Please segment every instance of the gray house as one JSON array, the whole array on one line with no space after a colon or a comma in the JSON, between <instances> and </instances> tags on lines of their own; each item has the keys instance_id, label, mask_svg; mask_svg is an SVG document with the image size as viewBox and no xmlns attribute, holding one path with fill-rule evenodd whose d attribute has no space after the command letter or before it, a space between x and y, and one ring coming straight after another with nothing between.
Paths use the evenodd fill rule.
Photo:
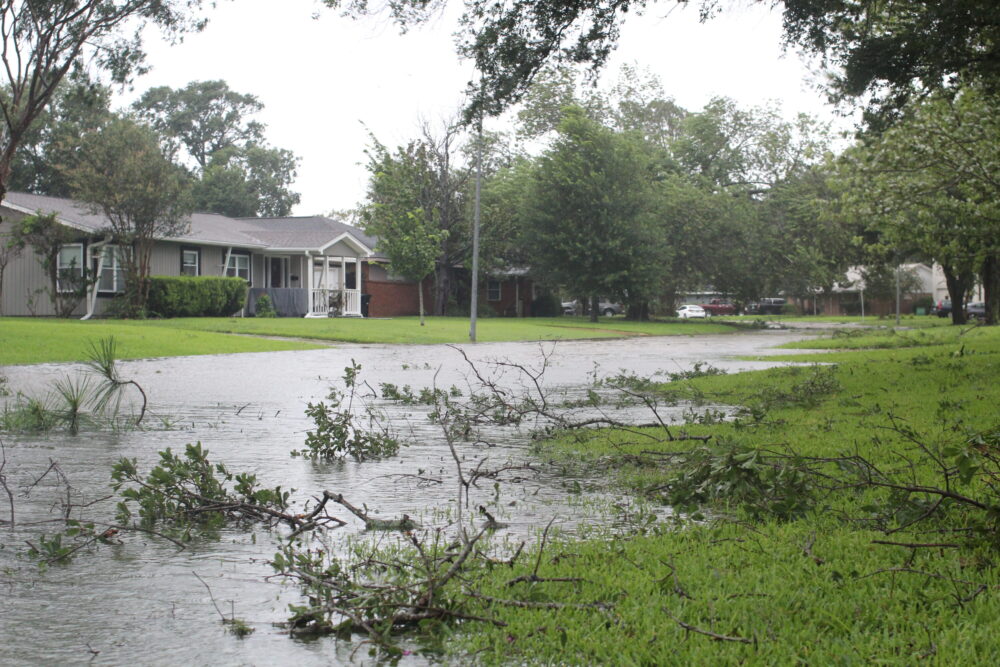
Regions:
<instances>
[{"instance_id":1,"label":"gray house","mask_svg":"<svg viewBox=\"0 0 1000 667\"><path fill-rule=\"evenodd\" d=\"M383 276L386 269L361 265L386 260L375 253L375 240L353 226L326 217L234 218L213 214L195 213L190 217L188 230L180 236L157 240L152 257L152 275L175 276L239 276L250 284L250 311L261 294L268 294L281 315L327 318L334 304L340 304L338 315L362 316L363 277L375 272ZM0 206L0 238L10 232L12 222L38 212L54 214L59 222L76 233L73 242L62 246L58 261L60 270L82 270L85 266L98 278L74 314L84 318L102 314L113 296L123 291L122 272L118 261L119 251L106 235L107 219L72 200L9 191ZM55 315L49 299L41 294L49 281L30 247L9 261L3 276L0 312L4 315Z\"/></svg>"}]
</instances>

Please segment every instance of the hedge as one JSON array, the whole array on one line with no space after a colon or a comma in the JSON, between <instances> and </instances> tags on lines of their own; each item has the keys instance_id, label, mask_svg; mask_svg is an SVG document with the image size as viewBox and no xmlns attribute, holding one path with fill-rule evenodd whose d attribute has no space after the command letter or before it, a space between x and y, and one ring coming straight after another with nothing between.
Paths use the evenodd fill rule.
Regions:
<instances>
[{"instance_id":1,"label":"hedge","mask_svg":"<svg viewBox=\"0 0 1000 667\"><path fill-rule=\"evenodd\" d=\"M163 317L223 317L232 315L244 307L247 299L248 285L244 279L236 277L178 277L152 276L147 309L152 316Z\"/></svg>"}]
</instances>

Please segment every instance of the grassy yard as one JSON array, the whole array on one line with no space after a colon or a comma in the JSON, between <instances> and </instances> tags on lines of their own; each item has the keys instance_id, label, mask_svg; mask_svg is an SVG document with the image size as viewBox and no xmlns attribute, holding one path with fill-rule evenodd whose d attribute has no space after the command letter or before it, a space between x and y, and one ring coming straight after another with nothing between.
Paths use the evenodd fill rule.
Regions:
<instances>
[{"instance_id":1,"label":"grassy yard","mask_svg":"<svg viewBox=\"0 0 1000 667\"><path fill-rule=\"evenodd\" d=\"M184 318L164 320L100 320L88 321L27 318L0 318L0 365L77 361L86 359L89 341L112 335L118 340L121 359L133 358L310 349L325 346L307 341L374 343L456 343L468 341L469 321L464 318L429 317L422 328L417 317L382 319L340 318L316 319L290 318ZM721 323L655 322L633 322L618 318L602 318L595 325L584 318L560 317L556 318L489 318L478 321L477 338L482 342L598 338L611 338L648 335L687 335L733 332L734 328Z\"/></svg>"},{"instance_id":2,"label":"grassy yard","mask_svg":"<svg viewBox=\"0 0 1000 667\"><path fill-rule=\"evenodd\" d=\"M194 330L365 343L458 343L468 341L469 319L460 317L427 317L425 326L420 326L418 317L398 317L389 319L334 318L323 319L279 318L199 318L147 321L144 325ZM618 317L601 317L597 323L589 323L585 317L555 317L551 318L484 318L477 321L477 340L484 342L602 338L613 338L643 335L664 335L726 333L735 329L722 323L657 322L637 322Z\"/></svg>"},{"instance_id":3,"label":"grassy yard","mask_svg":"<svg viewBox=\"0 0 1000 667\"><path fill-rule=\"evenodd\" d=\"M996 328L971 325L963 326L947 326L909 330L905 329L848 329L837 331L832 338L819 338L786 343L782 347L789 349L881 349L908 348L966 343L983 339L991 339L996 336Z\"/></svg>"},{"instance_id":4,"label":"grassy yard","mask_svg":"<svg viewBox=\"0 0 1000 667\"><path fill-rule=\"evenodd\" d=\"M767 315L743 315L739 316L721 316L718 320L741 322L751 322L762 319L773 322L794 324L798 323L851 324L876 328L881 327L888 328L895 327L895 316L881 317L869 315L863 318L856 316ZM945 327L951 324L951 318L942 318L932 315L902 315L900 326L906 328L920 328Z\"/></svg>"},{"instance_id":5,"label":"grassy yard","mask_svg":"<svg viewBox=\"0 0 1000 667\"><path fill-rule=\"evenodd\" d=\"M0 365L5 365L79 361L87 359L90 343L113 335L118 343L119 358L128 359L174 356L314 349L324 345L290 340L276 340L228 335L208 331L182 330L145 326L141 323L102 320L92 321L27 318L0 318Z\"/></svg>"},{"instance_id":6,"label":"grassy yard","mask_svg":"<svg viewBox=\"0 0 1000 667\"><path fill-rule=\"evenodd\" d=\"M1000 619L1000 536L996 516L1000 495L991 487L1000 446L1000 328L981 329L958 338L941 333L934 344L837 353L837 366L793 367L733 375L702 377L665 386L668 395L748 407L740 420L718 423L709 412L674 426L674 434L712 435L716 457L703 467L685 467L673 452L699 449L700 442L657 440L624 431L600 431L583 438L565 437L543 444L540 456L569 465L599 466L620 487L662 504L687 492L706 519L670 523L622 502L620 515L592 528L589 539L550 540L543 553L524 554L513 567L496 567L478 593L485 597L534 601L535 607L485 603L464 610L501 619L503 628L482 624L461 637L461 648L485 664L939 664L976 665L996 662ZM822 475L795 476L813 457L847 457L860 455L900 483L944 488L983 503L981 511L943 497L858 484L849 467L830 462ZM611 526L630 522L634 532L625 538ZM764 458L768 453L798 456L788 459ZM736 460L726 452L752 453ZM942 468L955 474L946 484Z\"/></svg>"}]
</instances>

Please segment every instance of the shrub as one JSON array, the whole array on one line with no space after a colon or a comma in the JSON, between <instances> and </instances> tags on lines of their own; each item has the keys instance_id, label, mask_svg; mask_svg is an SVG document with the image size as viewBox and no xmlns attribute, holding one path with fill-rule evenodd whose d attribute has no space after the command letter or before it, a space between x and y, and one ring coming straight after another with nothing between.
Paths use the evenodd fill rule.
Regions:
<instances>
[{"instance_id":1,"label":"shrub","mask_svg":"<svg viewBox=\"0 0 1000 667\"><path fill-rule=\"evenodd\" d=\"M562 307L561 302L557 296L551 293L539 295L531 304L531 314L535 317L548 317L557 316L562 314Z\"/></svg>"},{"instance_id":2,"label":"shrub","mask_svg":"<svg viewBox=\"0 0 1000 667\"><path fill-rule=\"evenodd\" d=\"M257 298L255 306L255 316L263 318L273 318L277 317L277 313L271 301L270 297L266 294L262 294Z\"/></svg>"},{"instance_id":3,"label":"shrub","mask_svg":"<svg viewBox=\"0 0 1000 667\"><path fill-rule=\"evenodd\" d=\"M245 306L247 295L247 284L242 278L205 276L197 277L176 277L154 276L150 279L150 291L147 306L149 313L161 317L223 317L231 315Z\"/></svg>"}]
</instances>

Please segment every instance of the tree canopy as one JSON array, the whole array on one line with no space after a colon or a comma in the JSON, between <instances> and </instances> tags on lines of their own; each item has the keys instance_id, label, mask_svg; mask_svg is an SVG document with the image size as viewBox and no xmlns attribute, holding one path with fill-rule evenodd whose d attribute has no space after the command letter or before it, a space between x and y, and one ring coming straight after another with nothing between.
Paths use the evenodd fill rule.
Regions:
<instances>
[{"instance_id":1,"label":"tree canopy","mask_svg":"<svg viewBox=\"0 0 1000 667\"><path fill-rule=\"evenodd\" d=\"M0 142L0 200L6 192L16 151L65 78L71 71L93 66L108 73L114 82L127 83L136 71L144 71L144 55L141 42L144 25L157 24L168 36L177 37L189 30L201 29L205 22L194 15L202 0L75 0L56 2L36 0L4 0L0 5L0 31L5 45L0 56L7 79L0 103L4 124L3 138Z\"/></svg>"},{"instance_id":2,"label":"tree canopy","mask_svg":"<svg viewBox=\"0 0 1000 667\"><path fill-rule=\"evenodd\" d=\"M80 160L71 172L70 177L78 198L89 205L94 212L103 214L109 223L105 232L112 243L118 246L118 257L124 269L128 306L132 314L141 314L148 296L151 255L154 240L178 236L186 230L190 204L187 194L189 185L183 171L162 154L157 135L153 130L126 119L116 119L101 129L84 137L80 147Z\"/></svg>"}]
</instances>

